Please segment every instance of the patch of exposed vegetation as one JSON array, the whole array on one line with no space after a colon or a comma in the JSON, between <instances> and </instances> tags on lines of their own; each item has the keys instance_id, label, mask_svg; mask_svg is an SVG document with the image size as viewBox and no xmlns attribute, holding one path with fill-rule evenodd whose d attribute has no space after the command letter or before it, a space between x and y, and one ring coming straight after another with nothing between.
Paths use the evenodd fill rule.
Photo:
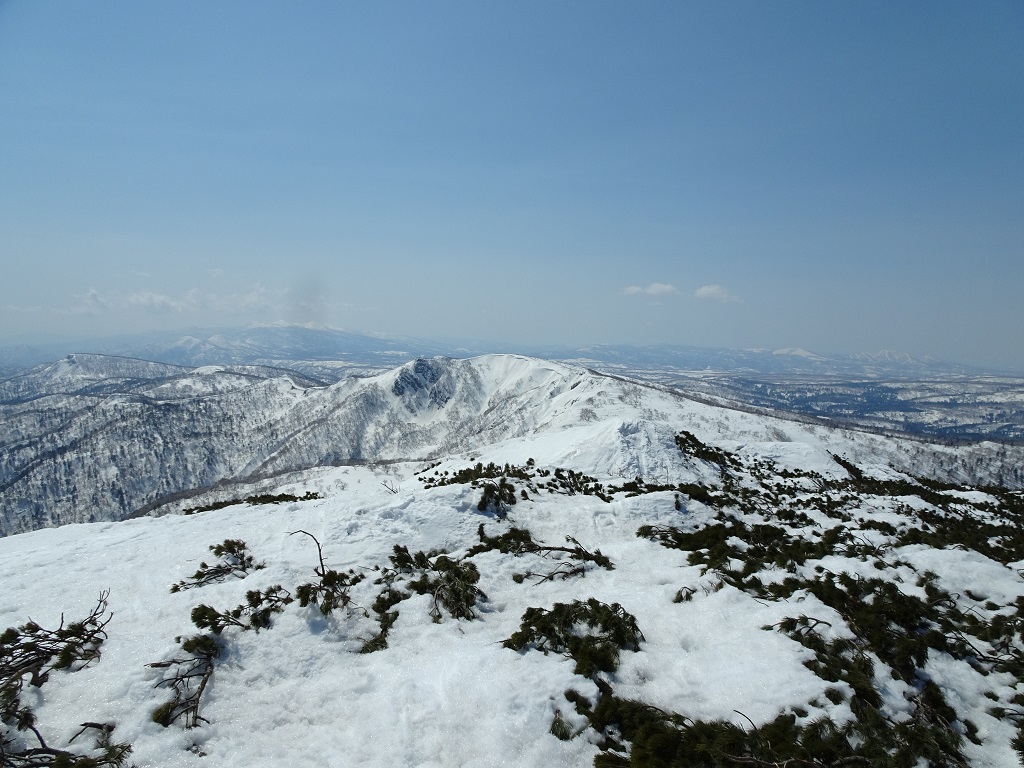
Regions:
<instances>
[{"instance_id":1,"label":"patch of exposed vegetation","mask_svg":"<svg viewBox=\"0 0 1024 768\"><path fill-rule=\"evenodd\" d=\"M557 603L549 610L541 608L529 608L523 613L520 629L503 642L504 647L519 651L534 648L546 654L550 652L560 653L575 660L575 673L593 678L600 672L613 672L618 667L620 650L626 649L636 651L644 637L637 625L635 617L627 612L617 602L609 605L590 597L586 602Z\"/></svg>"},{"instance_id":2,"label":"patch of exposed vegetation","mask_svg":"<svg viewBox=\"0 0 1024 768\"><path fill-rule=\"evenodd\" d=\"M717 466L723 474L731 470L742 470L742 463L734 454L723 449L705 444L690 432L682 430L675 437L676 445L685 456L691 457Z\"/></svg>"},{"instance_id":3,"label":"patch of exposed vegetation","mask_svg":"<svg viewBox=\"0 0 1024 768\"><path fill-rule=\"evenodd\" d=\"M477 505L478 511L485 512L491 511L500 519L507 517L510 508L517 503L515 486L510 483L505 477L501 477L497 482L484 482L483 487L483 493Z\"/></svg>"},{"instance_id":4,"label":"patch of exposed vegetation","mask_svg":"<svg viewBox=\"0 0 1024 768\"><path fill-rule=\"evenodd\" d=\"M612 498L597 479L575 470L561 468L547 469L538 467L531 458L524 466L478 462L474 466L453 472L435 470L433 475L419 475L425 489L460 484L468 484L473 487L483 487L485 495L478 506L481 511L487 510L491 502L498 500L500 492L506 494L504 502L508 507L515 503L516 491L515 480L525 486L518 493L520 499L528 499L530 494L536 495L545 491L552 494L573 495L593 495L610 502Z\"/></svg>"},{"instance_id":5,"label":"patch of exposed vegetation","mask_svg":"<svg viewBox=\"0 0 1024 768\"><path fill-rule=\"evenodd\" d=\"M817 768L838 768L842 766L903 765L876 753L877 761L863 753L870 751L853 746L841 728L828 718L802 722L791 712L782 713L773 721L749 728L724 720L696 721L679 714L636 701L616 696L607 682L597 681L601 696L595 705L575 690L566 691L565 697L601 736L598 745L602 750L594 759L595 768L734 768L739 765L751 765L772 768L783 766L805 766Z\"/></svg>"},{"instance_id":6,"label":"patch of exposed vegetation","mask_svg":"<svg viewBox=\"0 0 1024 768\"><path fill-rule=\"evenodd\" d=\"M191 621L200 629L208 629L215 635L220 635L226 627L233 626L245 630L257 630L270 628L272 616L283 611L285 606L293 601L290 593L278 584L263 591L253 590L247 592L245 603L227 611L221 612L205 604L195 607L191 614Z\"/></svg>"},{"instance_id":7,"label":"patch of exposed vegetation","mask_svg":"<svg viewBox=\"0 0 1024 768\"><path fill-rule=\"evenodd\" d=\"M194 635L184 640L180 636L177 640L186 655L148 664L150 668L165 670L154 686L158 688L169 688L172 692L172 699L157 708L152 715L153 721L167 727L180 718L184 718L186 728L193 728L208 720L198 714L202 697L214 672L214 662L222 653L222 644L217 638L210 634Z\"/></svg>"},{"instance_id":8,"label":"patch of exposed vegetation","mask_svg":"<svg viewBox=\"0 0 1024 768\"><path fill-rule=\"evenodd\" d=\"M393 588L389 585L379 593L372 607L377 619L380 628L378 633L364 642L360 650L361 653L370 653L387 649L387 639L391 629L399 616L399 612L391 609L412 595L409 593L405 593Z\"/></svg>"},{"instance_id":9,"label":"patch of exposed vegetation","mask_svg":"<svg viewBox=\"0 0 1024 768\"><path fill-rule=\"evenodd\" d=\"M184 509L183 514L188 515L217 510L236 505L247 504L251 506L260 505L288 503L313 500L322 498L319 494L310 491L301 496L296 496L292 494L256 494L240 499L235 499L213 502L207 505Z\"/></svg>"},{"instance_id":10,"label":"patch of exposed vegetation","mask_svg":"<svg viewBox=\"0 0 1024 768\"><path fill-rule=\"evenodd\" d=\"M520 583L528 578L536 578L540 582L585 575L586 563L593 563L597 566L609 570L615 569L612 563L599 549L591 552L581 545L578 540L570 536L566 537L567 546L547 545L534 541L529 531L515 527L498 536L492 537L486 535L483 523L478 527L478 533L481 543L468 550L467 557L493 550L517 556L525 554L538 554L543 557L554 556L563 558L556 561L554 568L545 573L530 572L523 574L515 574L513 578Z\"/></svg>"},{"instance_id":11,"label":"patch of exposed vegetation","mask_svg":"<svg viewBox=\"0 0 1024 768\"><path fill-rule=\"evenodd\" d=\"M834 637L828 630L835 619L796 614L772 626L815 653L807 668L832 685L826 693L834 703L847 702L855 718L841 726L819 718L814 728L829 734L829 744L806 749L809 725L793 721L789 739L772 738L773 751L765 752L749 740L769 726L747 731L729 725L738 743L716 747L719 757L702 763L685 747L686 759L666 756L685 746L693 724L679 721L676 715L632 707L627 715L647 725L618 725L624 735L655 733L672 747L653 762L638 761L635 743L628 760L621 755L598 759L600 765L780 764L789 761L811 765L965 765L964 741L980 742L977 726L957 713L926 671L929 656L942 655L967 662L983 679L992 672L1005 672L1024 682L1024 597L1007 606L974 594L965 595L975 606L942 589L934 573L919 573L913 588L900 575L917 570L892 552L910 544L971 549L1004 564L1024 555L1019 504L970 501L951 486L924 480L876 480L845 459L837 459L849 478L831 481L815 473L773 471L766 463L752 465L750 476L756 483L731 481L723 487L726 503L713 522L702 527L642 526L637 534L684 553L688 563L714 572L720 580L761 600L785 600L795 605L811 594L839 616L851 637ZM910 715L896 722L885 711L882 683L888 676L906 682ZM820 562L829 556L867 561L881 574L873 577L827 570ZM1015 707L1024 703L1024 694L1013 707L996 706L990 712L1019 724L1024 718ZM872 519L870 509L887 509L902 520ZM693 587L678 591L677 603L693 598ZM1014 748L1024 747L1024 736L1017 736ZM900 572L884 578L880 572L896 569ZM1000 501L1006 492L989 493Z\"/></svg>"},{"instance_id":12,"label":"patch of exposed vegetation","mask_svg":"<svg viewBox=\"0 0 1024 768\"><path fill-rule=\"evenodd\" d=\"M406 546L395 545L390 559L397 574L418 575L415 580L406 580L405 585L415 593L432 597L431 616L435 622L440 622L443 614L442 609L454 618L470 620L476 618L475 605L478 600L487 600L486 596L476 585L480 577L477 566L468 559L455 560L442 553L427 554L421 551L411 554Z\"/></svg>"},{"instance_id":13,"label":"patch of exposed vegetation","mask_svg":"<svg viewBox=\"0 0 1024 768\"><path fill-rule=\"evenodd\" d=\"M79 621L65 623L63 619L56 629L47 629L30 620L20 627L10 627L0 634L0 765L21 768L52 766L56 768L94 768L123 766L132 750L129 744L112 742L113 723L85 722L69 744L86 731L96 731L95 745L91 755L77 753L68 748L51 747L43 735L43 730L31 705L24 700L25 687L40 688L50 680L52 673L60 670L75 671L85 668L100 658L102 645L107 638L106 628L112 617L107 610L107 593L103 592L89 615Z\"/></svg>"},{"instance_id":14,"label":"patch of exposed vegetation","mask_svg":"<svg viewBox=\"0 0 1024 768\"><path fill-rule=\"evenodd\" d=\"M212 565L202 562L197 570L192 576L173 585L169 590L174 593L223 581L230 577L244 579L251 571L263 569L265 564L256 562L243 540L228 539L219 544L210 546L209 550L220 560Z\"/></svg>"},{"instance_id":15,"label":"patch of exposed vegetation","mask_svg":"<svg viewBox=\"0 0 1024 768\"><path fill-rule=\"evenodd\" d=\"M352 604L351 589L366 577L353 571L343 572L327 568L324 562L322 546L317 538L305 530L299 530L288 535L301 533L313 539L318 551L319 566L313 570L319 581L306 583L296 587L296 596L301 607L312 605L318 607L321 613L326 616L341 608L347 608Z\"/></svg>"}]
</instances>

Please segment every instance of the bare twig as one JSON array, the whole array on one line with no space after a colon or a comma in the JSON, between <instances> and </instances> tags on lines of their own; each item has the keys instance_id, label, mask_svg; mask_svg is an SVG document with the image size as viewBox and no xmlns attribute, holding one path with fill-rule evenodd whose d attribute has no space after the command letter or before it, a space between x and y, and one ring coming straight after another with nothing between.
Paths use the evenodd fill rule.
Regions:
<instances>
[{"instance_id":1,"label":"bare twig","mask_svg":"<svg viewBox=\"0 0 1024 768\"><path fill-rule=\"evenodd\" d=\"M301 529L288 533L288 537L300 533L306 535L313 539L317 547L320 565L319 570L314 569L315 573L322 578L326 572L323 556L322 547L318 539L308 531Z\"/></svg>"}]
</instances>

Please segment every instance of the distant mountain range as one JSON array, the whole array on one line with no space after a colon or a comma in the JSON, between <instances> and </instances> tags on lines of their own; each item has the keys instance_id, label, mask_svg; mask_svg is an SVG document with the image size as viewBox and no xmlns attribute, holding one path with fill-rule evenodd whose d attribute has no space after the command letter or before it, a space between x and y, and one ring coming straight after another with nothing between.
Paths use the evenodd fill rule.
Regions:
<instances>
[{"instance_id":1,"label":"distant mountain range","mask_svg":"<svg viewBox=\"0 0 1024 768\"><path fill-rule=\"evenodd\" d=\"M303 364L308 368L325 374L329 380L336 380L356 369L368 367L377 370L389 368L420 355L449 354L449 347L418 340L407 342L321 327L277 324L240 329L206 330L194 329L184 334L155 333L103 338L78 343L58 343L0 348L0 370L7 375L75 353L99 354L133 358L187 367L210 365L256 365Z\"/></svg>"},{"instance_id":2,"label":"distant mountain range","mask_svg":"<svg viewBox=\"0 0 1024 768\"><path fill-rule=\"evenodd\" d=\"M957 441L1024 442L1024 380L891 351L852 355L824 355L797 348L773 350L736 350L667 345L602 345L535 348L380 337L315 326L275 324L234 330L194 331L186 335L154 334L106 339L88 343L77 351L141 360L148 364L98 363L91 354L71 354L66 346L0 348L0 397L9 401L38 395L40 385L47 392L63 391L60 370L73 371L74 392L109 391L132 384L117 372L120 365L147 371L146 382L160 370L153 365L176 366L163 372L169 376L203 366L229 367L237 376L290 376L301 386L325 386L351 376L373 376L420 357L443 356L458 359L489 353L513 353L574 364L596 371L654 383L705 398L710 403L770 414L782 413L828 425L842 425L884 433L894 432ZM94 382L89 379L89 366L99 366ZM65 357L64 368L46 365Z\"/></svg>"},{"instance_id":3,"label":"distant mountain range","mask_svg":"<svg viewBox=\"0 0 1024 768\"><path fill-rule=\"evenodd\" d=\"M849 355L825 355L797 348L741 350L661 344L652 345L533 346L482 342L465 343L373 336L320 326L273 324L240 329L193 330L185 334L158 333L98 339L75 344L59 343L30 346L0 347L0 377L77 352L124 356L189 367L230 364L287 367L334 381L353 372L383 370L421 356L469 357L489 353L523 354L539 358L568 361L608 370L616 368L684 372L704 371L755 374L898 378L1001 373L889 351Z\"/></svg>"}]
</instances>

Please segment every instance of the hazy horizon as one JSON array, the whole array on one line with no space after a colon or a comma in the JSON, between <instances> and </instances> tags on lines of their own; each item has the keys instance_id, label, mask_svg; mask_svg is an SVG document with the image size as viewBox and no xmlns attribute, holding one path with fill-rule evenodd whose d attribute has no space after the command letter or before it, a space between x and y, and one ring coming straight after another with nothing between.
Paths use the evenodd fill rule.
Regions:
<instances>
[{"instance_id":1,"label":"hazy horizon","mask_svg":"<svg viewBox=\"0 0 1024 768\"><path fill-rule=\"evenodd\" d=\"M529 344L467 336L421 336L406 334L377 334L356 329L345 329L321 323L295 323L276 321L267 323L254 322L243 326L191 327L101 335L53 335L34 342L8 344L0 342L0 357L6 356L9 365L33 365L54 361L67 354L140 355L146 348L159 349L190 337L205 341L219 335L236 336L253 330L283 328L301 328L343 333L361 337L379 339L383 345L409 343L408 353L412 355L455 354L460 352L472 355L501 354L522 354L543 357L552 353L555 359L563 359L566 352L593 350L601 358L601 351L636 349L655 353L660 349L691 350L694 354L745 353L802 357L804 352L823 360L883 359L892 356L894 364L904 356L910 356L908 363L958 367L972 374L1019 377L1024 375L1024 367L976 364L963 360L916 356L904 350L882 349L865 349L848 352L825 349L808 349L800 347L734 347L666 342L658 343Z\"/></svg>"},{"instance_id":2,"label":"hazy horizon","mask_svg":"<svg viewBox=\"0 0 1024 768\"><path fill-rule=\"evenodd\" d=\"M829 355L887 350L993 368L1024 370L1024 73L1024 5L1010 0L970 6L957 3L654 3L640 8L608 3L430 4L128 3L121 0L73 5L46 2L0 2L0 145L0 346L179 329L311 321L358 332L432 339L477 338L510 345L664 344L737 349L802 348Z\"/></svg>"}]
</instances>

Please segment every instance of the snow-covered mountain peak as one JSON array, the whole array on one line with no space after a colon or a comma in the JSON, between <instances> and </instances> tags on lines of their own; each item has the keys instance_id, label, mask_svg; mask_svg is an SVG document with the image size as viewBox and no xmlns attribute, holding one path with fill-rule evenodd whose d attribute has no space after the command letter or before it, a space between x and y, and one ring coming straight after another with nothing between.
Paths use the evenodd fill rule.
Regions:
<instances>
[{"instance_id":1,"label":"snow-covered mountain peak","mask_svg":"<svg viewBox=\"0 0 1024 768\"><path fill-rule=\"evenodd\" d=\"M457 376L458 369L465 366L458 366L454 360L439 358L428 359L420 358L399 368L395 371L382 377L383 381L391 380L390 391L406 408L411 413L418 413L425 409L442 410L456 393L462 377Z\"/></svg>"},{"instance_id":2,"label":"snow-covered mountain peak","mask_svg":"<svg viewBox=\"0 0 1024 768\"><path fill-rule=\"evenodd\" d=\"M384 374L362 380L365 384L375 383L392 396L411 414L422 416L443 411L450 402L458 413L476 411L481 415L515 402L520 410L550 410L548 404L558 395L594 375L576 366L517 355L494 354L465 359L443 357L419 358ZM346 392L352 391L350 386L344 388Z\"/></svg>"},{"instance_id":3,"label":"snow-covered mountain peak","mask_svg":"<svg viewBox=\"0 0 1024 768\"><path fill-rule=\"evenodd\" d=\"M802 348L784 348L773 350L772 354L776 356L789 356L816 361L824 361L826 358Z\"/></svg>"},{"instance_id":4,"label":"snow-covered mountain peak","mask_svg":"<svg viewBox=\"0 0 1024 768\"><path fill-rule=\"evenodd\" d=\"M884 349L869 353L862 353L851 355L853 359L865 361L871 363L889 363L907 366L923 366L934 361L930 359L923 359L915 357L905 352L889 349Z\"/></svg>"}]
</instances>

